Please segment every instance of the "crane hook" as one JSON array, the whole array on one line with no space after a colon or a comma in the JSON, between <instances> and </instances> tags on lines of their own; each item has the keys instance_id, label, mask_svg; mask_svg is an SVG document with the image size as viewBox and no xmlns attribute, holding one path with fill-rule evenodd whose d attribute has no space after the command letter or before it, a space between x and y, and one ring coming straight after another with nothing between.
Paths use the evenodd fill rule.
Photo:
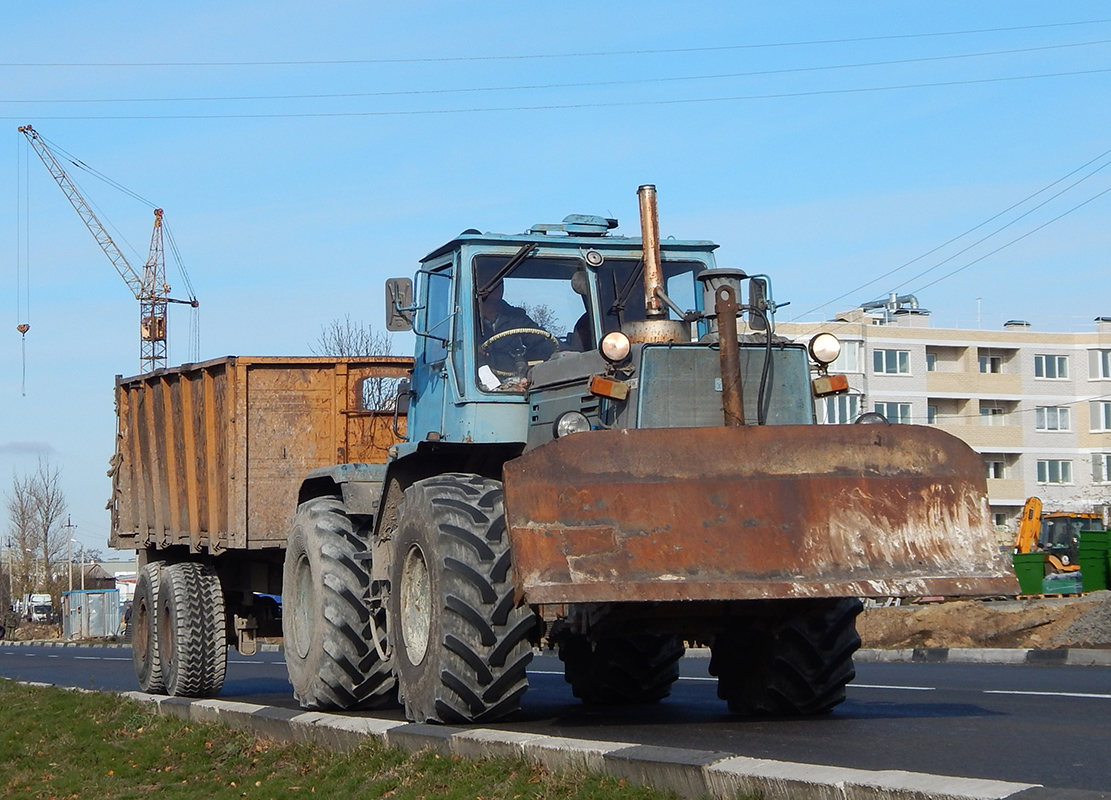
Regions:
<instances>
[{"instance_id":1,"label":"crane hook","mask_svg":"<svg viewBox=\"0 0 1111 800\"><path fill-rule=\"evenodd\" d=\"M30 328L29 324L24 323L17 326L17 331L23 335L24 335L28 332Z\"/></svg>"}]
</instances>

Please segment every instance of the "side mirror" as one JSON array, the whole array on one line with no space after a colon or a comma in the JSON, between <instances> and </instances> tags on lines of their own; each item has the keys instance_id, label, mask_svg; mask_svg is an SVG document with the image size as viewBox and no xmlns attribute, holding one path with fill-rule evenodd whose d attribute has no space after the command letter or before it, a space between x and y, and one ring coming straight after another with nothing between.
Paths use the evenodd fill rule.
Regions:
<instances>
[{"instance_id":1,"label":"side mirror","mask_svg":"<svg viewBox=\"0 0 1111 800\"><path fill-rule=\"evenodd\" d=\"M408 278L391 278L386 281L385 289L386 305L386 329L391 332L412 330L413 326L412 314L413 298L413 287L412 280Z\"/></svg>"},{"instance_id":2,"label":"side mirror","mask_svg":"<svg viewBox=\"0 0 1111 800\"><path fill-rule=\"evenodd\" d=\"M760 278L754 277L749 279L749 290L748 305L766 313L769 307L767 296L767 280ZM761 314L756 314L749 312L749 327L753 330L766 330L768 326L766 318Z\"/></svg>"}]
</instances>

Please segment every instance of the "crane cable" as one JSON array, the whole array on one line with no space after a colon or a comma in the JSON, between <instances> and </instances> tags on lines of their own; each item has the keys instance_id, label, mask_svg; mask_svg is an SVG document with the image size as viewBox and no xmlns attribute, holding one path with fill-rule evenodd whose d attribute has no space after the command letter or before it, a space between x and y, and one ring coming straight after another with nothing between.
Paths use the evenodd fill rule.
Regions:
<instances>
[{"instance_id":1,"label":"crane cable","mask_svg":"<svg viewBox=\"0 0 1111 800\"><path fill-rule=\"evenodd\" d=\"M21 396L26 396L26 335L30 328L30 287L29 170L30 156L27 143L24 139L22 146L17 140L16 207L17 211L16 220L16 330L21 334Z\"/></svg>"}]
</instances>

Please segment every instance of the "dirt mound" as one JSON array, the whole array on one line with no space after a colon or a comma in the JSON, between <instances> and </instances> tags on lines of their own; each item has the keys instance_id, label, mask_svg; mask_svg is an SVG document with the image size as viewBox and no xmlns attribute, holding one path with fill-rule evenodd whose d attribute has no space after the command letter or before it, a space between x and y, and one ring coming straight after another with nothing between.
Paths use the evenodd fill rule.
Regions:
<instances>
[{"instance_id":1,"label":"dirt mound","mask_svg":"<svg viewBox=\"0 0 1111 800\"><path fill-rule=\"evenodd\" d=\"M858 618L858 628L865 648L887 649L925 647L1025 648L1046 649L1065 647L1111 648L1111 591L1099 591L1076 597L993 601L954 601L934 604L908 605L868 609Z\"/></svg>"},{"instance_id":2,"label":"dirt mound","mask_svg":"<svg viewBox=\"0 0 1111 800\"><path fill-rule=\"evenodd\" d=\"M14 641L34 641L49 640L61 638L61 626L24 622L16 630L8 629L7 638Z\"/></svg>"}]
</instances>

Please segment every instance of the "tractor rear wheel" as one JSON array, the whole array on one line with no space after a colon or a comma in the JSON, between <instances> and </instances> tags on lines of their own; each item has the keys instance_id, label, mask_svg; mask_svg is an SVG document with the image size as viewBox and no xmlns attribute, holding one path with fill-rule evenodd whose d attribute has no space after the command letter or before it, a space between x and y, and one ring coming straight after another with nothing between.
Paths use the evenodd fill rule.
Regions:
<instances>
[{"instance_id":1,"label":"tractor rear wheel","mask_svg":"<svg viewBox=\"0 0 1111 800\"><path fill-rule=\"evenodd\" d=\"M670 694L672 684L679 678L679 661L686 649L676 636L644 634L603 639L593 644L584 636L572 636L561 644L558 655L565 665L565 680L571 685L574 696L590 704L628 704L657 702Z\"/></svg>"},{"instance_id":2,"label":"tractor rear wheel","mask_svg":"<svg viewBox=\"0 0 1111 800\"><path fill-rule=\"evenodd\" d=\"M394 647L393 661L407 718L416 722L477 722L497 720L517 710L528 686L526 668L532 656L529 638L536 625L535 614L526 606L516 606L508 532L505 525L501 482L470 474L446 474L416 482L406 490L393 543L389 621Z\"/></svg>"},{"instance_id":3,"label":"tractor rear wheel","mask_svg":"<svg viewBox=\"0 0 1111 800\"><path fill-rule=\"evenodd\" d=\"M852 656L862 643L855 627L855 619L862 609L859 599L844 598L815 605L769 628L757 626L715 637L709 671L718 678L718 696L728 702L730 711L740 714L790 716L826 713L845 699L845 687L855 676Z\"/></svg>"},{"instance_id":4,"label":"tractor rear wheel","mask_svg":"<svg viewBox=\"0 0 1111 800\"><path fill-rule=\"evenodd\" d=\"M161 574L165 564L159 560L145 565L138 575L132 606L132 618L129 627L133 653L133 665L141 690L155 695L165 693L165 685L162 674L162 662L159 654L157 625L158 617L158 600Z\"/></svg>"},{"instance_id":5,"label":"tractor rear wheel","mask_svg":"<svg viewBox=\"0 0 1111 800\"><path fill-rule=\"evenodd\" d=\"M310 499L298 507L287 542L283 573L283 635L287 669L294 693L302 708L321 710L350 710L380 706L393 700L394 681L387 662L380 657L373 640L376 632L384 652L386 645L384 614L372 615L368 606L369 562L359 563L368 548L339 500L329 497Z\"/></svg>"},{"instance_id":6,"label":"tractor rear wheel","mask_svg":"<svg viewBox=\"0 0 1111 800\"><path fill-rule=\"evenodd\" d=\"M162 663L162 676L167 693L173 696L196 697L210 697L218 694L223 685L226 669L227 640L223 594L219 579L212 566L194 562L182 562L165 567L161 574L157 607L157 626L158 653Z\"/></svg>"}]
</instances>

